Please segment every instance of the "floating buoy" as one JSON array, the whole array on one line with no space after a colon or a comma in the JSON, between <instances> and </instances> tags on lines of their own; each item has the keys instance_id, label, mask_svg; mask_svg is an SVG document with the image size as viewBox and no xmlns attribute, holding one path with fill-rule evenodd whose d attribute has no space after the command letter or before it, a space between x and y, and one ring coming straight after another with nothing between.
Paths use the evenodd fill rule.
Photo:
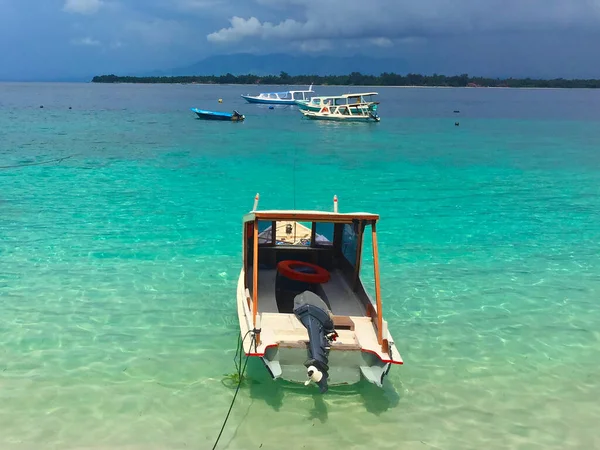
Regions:
<instances>
[{"instance_id":1,"label":"floating buoy","mask_svg":"<svg viewBox=\"0 0 600 450\"><path fill-rule=\"evenodd\" d=\"M223 101L220 97L218 100L219 103L222 103Z\"/></svg>"}]
</instances>

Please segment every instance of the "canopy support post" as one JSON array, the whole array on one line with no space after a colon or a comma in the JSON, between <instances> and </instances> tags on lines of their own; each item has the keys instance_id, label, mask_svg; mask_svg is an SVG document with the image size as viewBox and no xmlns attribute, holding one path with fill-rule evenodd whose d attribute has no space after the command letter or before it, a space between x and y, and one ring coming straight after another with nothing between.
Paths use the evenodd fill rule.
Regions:
<instances>
[{"instance_id":1,"label":"canopy support post","mask_svg":"<svg viewBox=\"0 0 600 450\"><path fill-rule=\"evenodd\" d=\"M377 314L377 338L378 342L382 347L382 351L386 353L388 352L388 340L383 338L383 323L381 291L379 270L378 251L376 228L376 222L372 221L372 240L373 252L374 274Z\"/></svg>"},{"instance_id":2,"label":"canopy support post","mask_svg":"<svg viewBox=\"0 0 600 450\"><path fill-rule=\"evenodd\" d=\"M258 255L258 219L254 219L253 236L253 286L252 293L253 297L252 308L252 314L253 326L256 331L257 314L258 308ZM255 338L255 342L257 346L260 342L260 333L256 333ZM257 196L258 199L258 193Z\"/></svg>"}]
</instances>

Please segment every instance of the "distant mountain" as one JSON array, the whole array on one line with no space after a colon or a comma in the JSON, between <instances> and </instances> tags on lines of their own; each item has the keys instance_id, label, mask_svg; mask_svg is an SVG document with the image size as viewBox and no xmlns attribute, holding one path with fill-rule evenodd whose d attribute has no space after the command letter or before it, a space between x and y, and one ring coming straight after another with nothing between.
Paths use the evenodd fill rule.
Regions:
<instances>
[{"instance_id":1,"label":"distant mountain","mask_svg":"<svg viewBox=\"0 0 600 450\"><path fill-rule=\"evenodd\" d=\"M239 54L221 55L210 56L190 66L145 74L145 76L171 76L194 75L221 75L229 73L236 75L252 74L261 76L268 75L278 75L282 71L292 75L340 75L355 72L371 75L378 75L384 72L406 73L408 65L403 59L376 58L361 56L344 57L326 56L297 56L286 54L255 55L244 53Z\"/></svg>"}]
</instances>

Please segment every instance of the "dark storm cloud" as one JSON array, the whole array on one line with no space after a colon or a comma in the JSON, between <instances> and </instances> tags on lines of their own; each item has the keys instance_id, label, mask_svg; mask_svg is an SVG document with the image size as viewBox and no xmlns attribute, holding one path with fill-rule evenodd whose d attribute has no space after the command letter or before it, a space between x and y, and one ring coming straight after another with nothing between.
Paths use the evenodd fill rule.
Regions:
<instances>
[{"instance_id":1,"label":"dark storm cloud","mask_svg":"<svg viewBox=\"0 0 600 450\"><path fill-rule=\"evenodd\" d=\"M207 35L208 40L217 43L238 42L245 39L281 39L293 41L328 39L432 37L451 35L474 35L479 33L533 31L583 29L592 30L600 28L600 0L419 0L257 0L257 4L269 9L281 11L284 5L300 7L300 13L277 22L264 21L259 14L246 17L235 15L229 19L230 24Z\"/></svg>"},{"instance_id":2,"label":"dark storm cloud","mask_svg":"<svg viewBox=\"0 0 600 450\"><path fill-rule=\"evenodd\" d=\"M596 73L600 68L597 42L600 31L600 0L240 0L0 0L0 78L36 77L41 74L66 75L160 69L188 64L212 54L246 51L265 53L273 51L401 56L413 71L469 71L473 73L489 73L491 67L506 73L554 73L558 75Z\"/></svg>"}]
</instances>

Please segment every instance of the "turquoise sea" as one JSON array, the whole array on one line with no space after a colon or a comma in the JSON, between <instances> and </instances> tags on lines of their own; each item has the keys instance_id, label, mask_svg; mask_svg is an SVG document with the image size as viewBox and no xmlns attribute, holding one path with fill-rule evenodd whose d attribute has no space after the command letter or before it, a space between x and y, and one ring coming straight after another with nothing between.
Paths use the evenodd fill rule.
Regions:
<instances>
[{"instance_id":1,"label":"turquoise sea","mask_svg":"<svg viewBox=\"0 0 600 450\"><path fill-rule=\"evenodd\" d=\"M332 208L332 196L337 193L341 211L364 210L380 214L379 235L384 314L406 364L392 369L384 390L364 383L319 394L316 388L271 381L258 361L253 361L217 449L266 449L591 449L600 447L600 126L600 90L435 89L379 88L381 122L376 124L340 124L305 121L295 108L243 104L240 93L265 91L257 86L38 84L0 84L0 449L211 449L235 391L230 380L238 332L234 295L241 262L241 219L260 192L260 208ZM241 112L247 116L245 123L207 122L196 120L189 107ZM316 86L317 94L349 91L339 87ZM59 163L27 165L63 158Z\"/></svg>"}]
</instances>

